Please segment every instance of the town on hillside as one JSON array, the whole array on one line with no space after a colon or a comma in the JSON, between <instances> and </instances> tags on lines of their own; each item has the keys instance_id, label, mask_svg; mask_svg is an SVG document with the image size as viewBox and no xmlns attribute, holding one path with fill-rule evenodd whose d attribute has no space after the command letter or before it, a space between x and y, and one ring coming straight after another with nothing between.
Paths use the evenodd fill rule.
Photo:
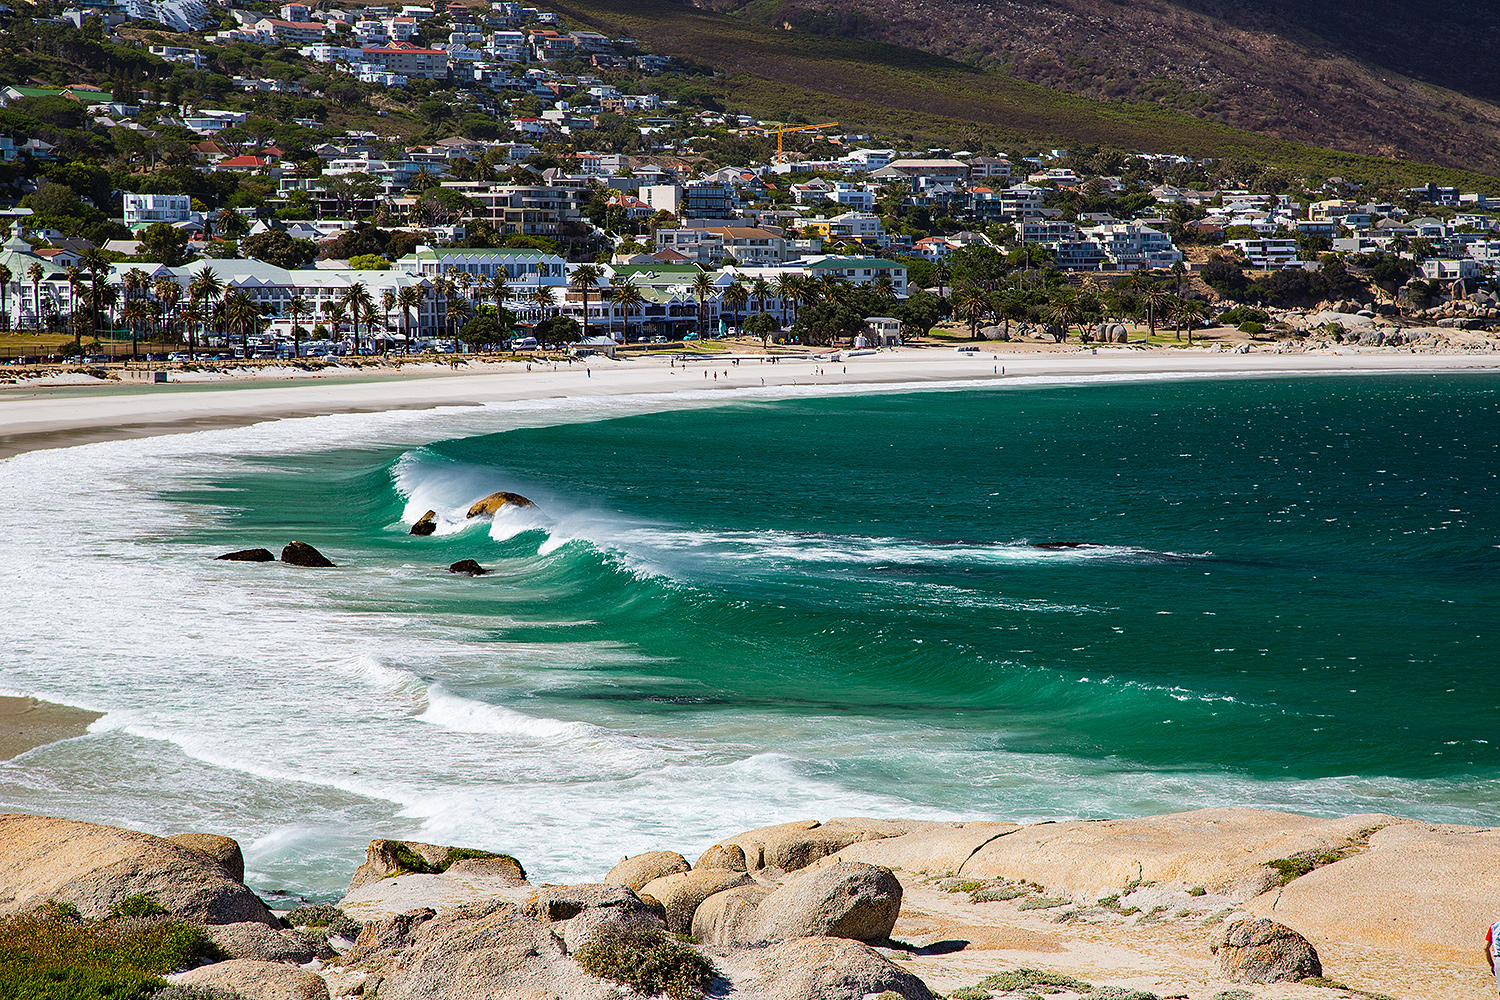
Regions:
<instances>
[{"instance_id":1,"label":"town on hillside","mask_svg":"<svg viewBox=\"0 0 1500 1000\"><path fill-rule=\"evenodd\" d=\"M1274 164L1118 149L1005 146L977 137L971 148L938 148L836 122L770 120L726 107L704 85L706 68L517 3L342 6L238 0L101 0L80 4L21 3L0 10L9 64L0 70L0 354L7 363L299 357L536 349L610 355L734 336L771 347L888 347L922 338L1190 344L1210 330L1237 332L1241 350L1257 340L1407 345L1446 329L1487 350L1499 321L1500 206L1493 191L1295 174Z\"/></svg>"}]
</instances>

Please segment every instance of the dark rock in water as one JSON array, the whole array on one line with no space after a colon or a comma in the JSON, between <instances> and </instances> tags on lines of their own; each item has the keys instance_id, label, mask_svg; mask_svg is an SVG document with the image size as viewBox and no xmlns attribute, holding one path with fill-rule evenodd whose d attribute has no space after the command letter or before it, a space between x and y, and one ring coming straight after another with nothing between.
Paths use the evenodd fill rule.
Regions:
<instances>
[{"instance_id":1,"label":"dark rock in water","mask_svg":"<svg viewBox=\"0 0 1500 1000\"><path fill-rule=\"evenodd\" d=\"M285 546L281 554L281 561L292 565L321 568L335 566L333 562L329 560L313 547L299 541L292 541Z\"/></svg>"},{"instance_id":2,"label":"dark rock in water","mask_svg":"<svg viewBox=\"0 0 1500 1000\"><path fill-rule=\"evenodd\" d=\"M468 518L485 515L493 515L507 504L519 507L528 507L535 506L532 501L518 494L504 491L499 491L474 503L466 513Z\"/></svg>"},{"instance_id":3,"label":"dark rock in water","mask_svg":"<svg viewBox=\"0 0 1500 1000\"><path fill-rule=\"evenodd\" d=\"M474 559L466 559L451 564L448 569L450 573L461 574L472 576L486 575L488 571L481 566Z\"/></svg>"},{"instance_id":4,"label":"dark rock in water","mask_svg":"<svg viewBox=\"0 0 1500 1000\"><path fill-rule=\"evenodd\" d=\"M430 536L436 531L436 514L435 510L429 510L416 522L412 525L409 534L419 536Z\"/></svg>"},{"instance_id":5,"label":"dark rock in water","mask_svg":"<svg viewBox=\"0 0 1500 1000\"><path fill-rule=\"evenodd\" d=\"M264 562L275 561L276 557L271 551L263 548L254 548L227 553L217 557L216 560L229 561Z\"/></svg>"}]
</instances>

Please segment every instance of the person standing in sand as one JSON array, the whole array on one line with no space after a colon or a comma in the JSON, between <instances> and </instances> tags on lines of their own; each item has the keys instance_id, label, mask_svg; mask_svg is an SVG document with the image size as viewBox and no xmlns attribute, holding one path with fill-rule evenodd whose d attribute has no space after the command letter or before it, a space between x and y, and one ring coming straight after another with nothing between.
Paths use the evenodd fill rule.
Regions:
<instances>
[{"instance_id":1,"label":"person standing in sand","mask_svg":"<svg viewBox=\"0 0 1500 1000\"><path fill-rule=\"evenodd\" d=\"M1497 962L1500 962L1500 919L1491 924L1487 931L1485 945L1485 954L1491 973L1497 978L1497 989L1500 989L1500 968L1497 968Z\"/></svg>"}]
</instances>

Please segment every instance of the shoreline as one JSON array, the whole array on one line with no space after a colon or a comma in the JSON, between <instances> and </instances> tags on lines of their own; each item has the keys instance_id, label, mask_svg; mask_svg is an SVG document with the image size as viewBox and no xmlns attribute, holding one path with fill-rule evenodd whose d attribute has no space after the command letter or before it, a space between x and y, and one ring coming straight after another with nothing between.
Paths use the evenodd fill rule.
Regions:
<instances>
[{"instance_id":1,"label":"shoreline","mask_svg":"<svg viewBox=\"0 0 1500 1000\"><path fill-rule=\"evenodd\" d=\"M0 696L0 761L7 761L38 747L85 735L91 723L102 717L103 713L41 700L27 696Z\"/></svg>"},{"instance_id":2,"label":"shoreline","mask_svg":"<svg viewBox=\"0 0 1500 1000\"><path fill-rule=\"evenodd\" d=\"M0 388L0 459L34 450L240 426L274 419L479 405L547 398L723 392L726 402L753 396L748 390L818 390L977 383L998 384L997 380L1058 379L1086 383L1092 379L1200 377L1257 377L1388 373L1500 373L1500 355L1468 353L1239 353L1194 349L1151 351L1104 347L1096 351L1010 351L991 344L978 356L930 349L901 349L832 360L786 359L772 365L747 357L738 366L727 359L695 358L679 363L656 358L620 361L598 358L569 366L505 361L468 363L462 371L425 363L371 374L299 372L277 367L246 375L211 376L162 384L23 385Z\"/></svg>"}]
</instances>

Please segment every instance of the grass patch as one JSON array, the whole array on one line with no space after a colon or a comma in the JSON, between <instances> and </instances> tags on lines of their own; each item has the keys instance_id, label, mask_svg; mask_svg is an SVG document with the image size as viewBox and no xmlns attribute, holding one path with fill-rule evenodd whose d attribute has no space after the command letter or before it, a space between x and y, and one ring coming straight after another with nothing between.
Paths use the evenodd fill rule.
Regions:
<instances>
[{"instance_id":1,"label":"grass patch","mask_svg":"<svg viewBox=\"0 0 1500 1000\"><path fill-rule=\"evenodd\" d=\"M137 894L125 898L115 903L109 910L110 918L165 916L170 912L149 896L144 894ZM73 915L78 915L75 907Z\"/></svg>"},{"instance_id":2,"label":"grass patch","mask_svg":"<svg viewBox=\"0 0 1500 1000\"><path fill-rule=\"evenodd\" d=\"M22 1000L144 1000L166 985L161 976L219 956L216 947L201 929L178 921L127 917L85 922L57 915L56 909L46 908L33 913L0 921L0 997Z\"/></svg>"},{"instance_id":3,"label":"grass patch","mask_svg":"<svg viewBox=\"0 0 1500 1000\"><path fill-rule=\"evenodd\" d=\"M330 905L307 905L298 907L290 912L285 919L288 924L293 927L325 928L330 935L338 935L351 938L357 937L362 929L362 924L350 918L340 908Z\"/></svg>"},{"instance_id":4,"label":"grass patch","mask_svg":"<svg viewBox=\"0 0 1500 1000\"><path fill-rule=\"evenodd\" d=\"M1206 888L1202 886L1195 886L1187 889L1188 895L1195 897L1200 897L1207 894Z\"/></svg>"},{"instance_id":5,"label":"grass patch","mask_svg":"<svg viewBox=\"0 0 1500 1000\"><path fill-rule=\"evenodd\" d=\"M1028 910L1047 909L1069 905L1072 900L1057 898L1039 897L1025 899L1017 908L1022 911Z\"/></svg>"},{"instance_id":6,"label":"grass patch","mask_svg":"<svg viewBox=\"0 0 1500 1000\"><path fill-rule=\"evenodd\" d=\"M980 981L978 987L982 989L1008 992L1039 987L1054 987L1068 989L1081 993L1093 990L1092 984L1066 975L1023 967L990 976Z\"/></svg>"},{"instance_id":7,"label":"grass patch","mask_svg":"<svg viewBox=\"0 0 1500 1000\"><path fill-rule=\"evenodd\" d=\"M1223 990L1213 996L1213 1000L1254 1000L1254 994L1248 991L1239 989Z\"/></svg>"},{"instance_id":8,"label":"grass patch","mask_svg":"<svg viewBox=\"0 0 1500 1000\"><path fill-rule=\"evenodd\" d=\"M699 1000L717 972L712 963L693 949L674 940L663 931L651 929L629 929L611 933L602 932L572 956L584 970L595 977L624 985L645 996L665 995L675 1000Z\"/></svg>"},{"instance_id":9,"label":"grass patch","mask_svg":"<svg viewBox=\"0 0 1500 1000\"><path fill-rule=\"evenodd\" d=\"M1028 890L1009 886L999 886L971 891L971 902L978 903L1007 901L1028 895Z\"/></svg>"},{"instance_id":10,"label":"grass patch","mask_svg":"<svg viewBox=\"0 0 1500 1000\"><path fill-rule=\"evenodd\" d=\"M972 987L964 987L954 991L949 994L950 1000L991 1000L993 994L977 986Z\"/></svg>"}]
</instances>

